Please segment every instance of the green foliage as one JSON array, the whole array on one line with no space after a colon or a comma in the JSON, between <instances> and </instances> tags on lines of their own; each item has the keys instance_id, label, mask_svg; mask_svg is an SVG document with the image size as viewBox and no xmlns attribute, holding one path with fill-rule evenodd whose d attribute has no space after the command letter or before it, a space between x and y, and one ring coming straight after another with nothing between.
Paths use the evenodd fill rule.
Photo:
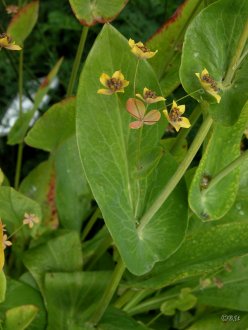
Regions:
<instances>
[{"instance_id":1,"label":"green foliage","mask_svg":"<svg viewBox=\"0 0 248 330\"><path fill-rule=\"evenodd\" d=\"M4 36L0 37L0 58L1 116L19 91L19 102L25 94L34 104L26 114L22 111L7 137L0 140L0 251L3 270L0 275L0 328L38 330L46 329L83 330L172 330L232 329L242 330L247 328L248 260L248 164L247 68L248 10L247 1L217 0L154 1L64 0L58 2L18 1L20 8L7 7L18 12L11 18L2 12L1 26L24 51L18 55L5 44L13 42ZM51 87L56 75L60 84L53 92ZM38 110L41 117L30 127L30 123ZM77 86L77 93L73 96L73 86ZM43 106L45 97L50 101Z\"/></svg>"}]
</instances>

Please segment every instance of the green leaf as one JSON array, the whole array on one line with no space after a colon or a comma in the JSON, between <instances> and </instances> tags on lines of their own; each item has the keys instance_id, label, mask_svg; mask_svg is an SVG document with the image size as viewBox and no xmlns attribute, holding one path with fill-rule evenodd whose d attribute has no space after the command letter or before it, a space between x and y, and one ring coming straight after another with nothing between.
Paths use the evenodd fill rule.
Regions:
<instances>
[{"instance_id":1,"label":"green leaf","mask_svg":"<svg viewBox=\"0 0 248 330\"><path fill-rule=\"evenodd\" d=\"M61 225L65 228L72 229L80 231L83 221L88 214L91 208L91 202L92 196L84 174L79 156L75 135L66 140L57 150L55 156L56 180L56 205L59 215Z\"/></svg>"},{"instance_id":2,"label":"green leaf","mask_svg":"<svg viewBox=\"0 0 248 330\"><path fill-rule=\"evenodd\" d=\"M14 330L12 329L18 330L22 330L27 329L27 328L33 320L38 312L38 308L36 306L32 305L25 305L21 306L15 307L14 308L7 310L6 315L5 323L4 325L4 329L9 330Z\"/></svg>"},{"instance_id":3,"label":"green leaf","mask_svg":"<svg viewBox=\"0 0 248 330\"><path fill-rule=\"evenodd\" d=\"M149 288L158 288L170 285L179 281L204 274L216 270L226 261L232 257L244 255L248 252L248 223L232 223L220 225L219 224L205 223L202 228L188 235L178 251L168 259L165 261L157 264L150 273L138 279L133 278L133 281L129 280L132 285Z\"/></svg>"},{"instance_id":4,"label":"green leaf","mask_svg":"<svg viewBox=\"0 0 248 330\"><path fill-rule=\"evenodd\" d=\"M193 17L202 7L202 0L189 0L184 2L178 8L172 17L149 39L146 45L152 50L159 50L155 57L150 60L150 62L158 77L165 96L169 95L174 89L180 85L180 81L178 72L179 70L181 59L181 53L184 35L187 27Z\"/></svg>"},{"instance_id":5,"label":"green leaf","mask_svg":"<svg viewBox=\"0 0 248 330\"><path fill-rule=\"evenodd\" d=\"M75 15L81 24L88 26L94 25L98 23L105 23L110 22L116 18L120 12L125 6L129 0L117 0L113 1L103 0L97 0L93 2L90 0L69 0L70 4Z\"/></svg>"},{"instance_id":6,"label":"green leaf","mask_svg":"<svg viewBox=\"0 0 248 330\"><path fill-rule=\"evenodd\" d=\"M44 80L43 81L36 93L34 99L34 104L32 110L22 114L16 121L12 128L11 129L8 135L8 144L13 145L23 142L23 140L29 127L30 121L33 117L44 97L47 93L54 78L57 74L62 63L63 59L62 57L55 65Z\"/></svg>"},{"instance_id":7,"label":"green leaf","mask_svg":"<svg viewBox=\"0 0 248 330\"><path fill-rule=\"evenodd\" d=\"M229 164L240 155L240 144L241 138L247 124L248 116L248 102L242 111L241 116L234 126L230 127L222 126L216 123L214 126L212 135L208 143L207 147L196 172L190 187L189 196L189 203L192 210L203 220L209 220L218 219L224 216L232 206L235 200L239 184L239 168L237 168L213 186L208 188L208 184L211 184L211 180ZM207 179L206 186L204 185Z\"/></svg>"},{"instance_id":8,"label":"green leaf","mask_svg":"<svg viewBox=\"0 0 248 330\"><path fill-rule=\"evenodd\" d=\"M7 287L6 297L4 301L0 306L0 314L2 318L6 311L13 308L18 307L25 305L33 305L37 307L38 311L32 323L27 329L32 330L44 329L46 324L46 313L44 304L41 296L39 292L30 286L19 281L14 280L9 278L8 280ZM15 327L11 328L15 330Z\"/></svg>"},{"instance_id":9,"label":"green leaf","mask_svg":"<svg viewBox=\"0 0 248 330\"><path fill-rule=\"evenodd\" d=\"M54 105L38 120L25 138L25 142L29 145L35 148L41 149L47 151L51 151L57 148L61 144L69 137L75 132L75 97L70 97Z\"/></svg>"},{"instance_id":10,"label":"green leaf","mask_svg":"<svg viewBox=\"0 0 248 330\"><path fill-rule=\"evenodd\" d=\"M56 272L63 271L68 272L77 271L81 270L83 261L82 260L81 243L78 234L75 232L63 232L58 237L51 239L45 243L29 250L24 254L23 261L25 265L35 279L42 293L44 293L44 288L45 274L52 271Z\"/></svg>"},{"instance_id":11,"label":"green leaf","mask_svg":"<svg viewBox=\"0 0 248 330\"><path fill-rule=\"evenodd\" d=\"M83 324L92 314L95 310L96 306L111 278L111 273L109 272L98 271L98 272L48 273L45 277L45 294L47 302L48 316L48 330L59 329L84 329Z\"/></svg>"},{"instance_id":12,"label":"green leaf","mask_svg":"<svg viewBox=\"0 0 248 330\"><path fill-rule=\"evenodd\" d=\"M0 167L0 186L1 186L4 180L4 174L2 170L1 169Z\"/></svg>"},{"instance_id":13,"label":"green leaf","mask_svg":"<svg viewBox=\"0 0 248 330\"><path fill-rule=\"evenodd\" d=\"M13 17L8 27L7 32L16 43L22 45L26 39L32 31L36 23L38 18L39 2L38 0L35 0L26 5L20 9L18 13Z\"/></svg>"},{"instance_id":14,"label":"green leaf","mask_svg":"<svg viewBox=\"0 0 248 330\"><path fill-rule=\"evenodd\" d=\"M248 291L248 259L246 255L244 257L234 260L233 264L231 264L230 271L225 271L221 274L217 274L218 281L222 284L220 288L213 285L197 292L197 295L199 303L216 307L226 308L243 311L248 311L248 303L247 299Z\"/></svg>"},{"instance_id":15,"label":"green leaf","mask_svg":"<svg viewBox=\"0 0 248 330\"><path fill-rule=\"evenodd\" d=\"M8 187L0 187L0 217L6 225L8 231L12 232L16 229L21 225L24 218L25 213L35 214L39 219L43 219L42 218L41 210L39 204L18 192L12 188Z\"/></svg>"},{"instance_id":16,"label":"green leaf","mask_svg":"<svg viewBox=\"0 0 248 330\"><path fill-rule=\"evenodd\" d=\"M221 90L221 100L219 104L212 104L209 110L212 117L221 124L228 125L234 124L238 119L241 111L248 97L247 80L248 66L248 62L245 58L248 50L248 43L244 47L239 44L241 36L247 28L248 1L244 0L237 1L227 0L220 0L204 9L192 22L186 33L185 38L182 57L182 64L180 70L180 76L184 89L189 93L193 93L192 97L196 98L199 102L206 100L211 103L215 102L212 96L203 90L195 73L201 73L205 67L213 79L218 83ZM232 70L232 76L226 74ZM194 91L201 89L201 91L196 92ZM235 59L235 63L231 62Z\"/></svg>"},{"instance_id":17,"label":"green leaf","mask_svg":"<svg viewBox=\"0 0 248 330\"><path fill-rule=\"evenodd\" d=\"M178 248L184 236L187 223L187 204L185 200L186 194L184 182L180 183L153 218L143 227L137 227L142 216L153 203L175 171L177 166L168 152L160 160L158 165L149 176L144 179L137 178L137 157L141 150L151 149L159 145L160 138L163 134L165 125L164 117L158 124L151 126L145 126L142 131L129 129L129 124L132 119L125 107L128 97L133 97L133 82L137 61L136 57L130 52L130 48L126 39L110 25L105 25L89 55L82 72L77 97L76 134L82 163L93 194L102 212L105 222L122 257L129 270L138 275L143 274L151 269L155 262L166 258ZM100 84L98 80L103 71L110 75L117 70L122 70L126 79L130 80L130 84L122 96L113 95L109 96L96 94ZM158 91L159 87L152 71L146 61L140 61L136 84L137 90L141 92L146 85L153 90ZM133 158L134 150L138 150Z\"/></svg>"}]
</instances>

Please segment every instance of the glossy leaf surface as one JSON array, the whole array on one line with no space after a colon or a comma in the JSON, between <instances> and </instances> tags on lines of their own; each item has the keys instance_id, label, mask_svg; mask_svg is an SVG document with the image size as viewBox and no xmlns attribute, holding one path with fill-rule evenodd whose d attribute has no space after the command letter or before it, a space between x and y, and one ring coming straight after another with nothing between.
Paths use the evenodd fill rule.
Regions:
<instances>
[{"instance_id":1,"label":"glossy leaf surface","mask_svg":"<svg viewBox=\"0 0 248 330\"><path fill-rule=\"evenodd\" d=\"M185 188L182 182L148 224L137 230L137 226L144 213L153 202L176 169L176 164L168 153L161 159L157 167L149 176L142 180L137 177L137 158L139 147L143 149L152 149L157 146L164 130L165 124L164 118L156 125L144 127L139 139L140 131L130 131L129 124L132 119L125 107L127 99L133 96L133 82L137 59L131 52L127 40L109 25L105 25L88 57L81 75L77 97L76 133L82 162L89 184L101 210L107 226L129 270L136 274L141 274L150 270L156 261L166 258L177 249L183 238L187 224L187 206L185 200ZM125 78L131 82L122 96L113 95L109 96L96 94L100 86L99 77L103 72L111 75L117 70L121 70ZM159 87L152 71L146 61L141 61L139 67L136 85L137 91L142 91L145 86L159 93Z\"/></svg>"}]
</instances>

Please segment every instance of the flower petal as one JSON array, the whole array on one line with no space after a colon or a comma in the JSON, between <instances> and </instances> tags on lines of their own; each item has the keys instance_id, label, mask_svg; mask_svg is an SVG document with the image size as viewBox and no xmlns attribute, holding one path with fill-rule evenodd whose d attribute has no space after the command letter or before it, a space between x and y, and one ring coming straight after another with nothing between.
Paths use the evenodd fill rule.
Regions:
<instances>
[{"instance_id":1,"label":"flower petal","mask_svg":"<svg viewBox=\"0 0 248 330\"><path fill-rule=\"evenodd\" d=\"M161 96L160 97L152 98L147 98L146 101L148 104L156 103L161 101L165 101L165 98Z\"/></svg>"},{"instance_id":2,"label":"flower petal","mask_svg":"<svg viewBox=\"0 0 248 330\"><path fill-rule=\"evenodd\" d=\"M181 105L179 106L176 107L179 109L180 114L183 114L185 111L185 105Z\"/></svg>"},{"instance_id":3,"label":"flower petal","mask_svg":"<svg viewBox=\"0 0 248 330\"><path fill-rule=\"evenodd\" d=\"M134 117L140 120L143 120L146 110L144 103L141 101L133 98L129 98L127 101L126 106L127 111Z\"/></svg>"},{"instance_id":4,"label":"flower petal","mask_svg":"<svg viewBox=\"0 0 248 330\"><path fill-rule=\"evenodd\" d=\"M139 121L135 121L130 123L129 126L131 129L138 129L142 127L143 126L143 122L141 120Z\"/></svg>"},{"instance_id":5,"label":"flower petal","mask_svg":"<svg viewBox=\"0 0 248 330\"><path fill-rule=\"evenodd\" d=\"M157 110L152 110L150 111L145 115L144 120L143 119L144 124L148 125L152 125L159 121L161 117L161 113Z\"/></svg>"},{"instance_id":6,"label":"flower petal","mask_svg":"<svg viewBox=\"0 0 248 330\"><path fill-rule=\"evenodd\" d=\"M100 81L102 84L103 85L106 87L109 87L107 86L107 82L110 78L109 75L108 75L104 73L102 73L100 77Z\"/></svg>"},{"instance_id":7,"label":"flower petal","mask_svg":"<svg viewBox=\"0 0 248 330\"><path fill-rule=\"evenodd\" d=\"M134 47L135 43L135 41L133 39L129 39L128 43L131 48Z\"/></svg>"},{"instance_id":8,"label":"flower petal","mask_svg":"<svg viewBox=\"0 0 248 330\"><path fill-rule=\"evenodd\" d=\"M191 125L189 121L186 117L181 117L181 121L179 123L181 127L185 128L189 128Z\"/></svg>"},{"instance_id":9,"label":"flower petal","mask_svg":"<svg viewBox=\"0 0 248 330\"><path fill-rule=\"evenodd\" d=\"M128 81L124 79L122 82L123 87L127 87L129 85L129 81Z\"/></svg>"},{"instance_id":10,"label":"flower petal","mask_svg":"<svg viewBox=\"0 0 248 330\"><path fill-rule=\"evenodd\" d=\"M145 101L142 95L140 94L134 94L143 101L145 102Z\"/></svg>"},{"instance_id":11,"label":"flower petal","mask_svg":"<svg viewBox=\"0 0 248 330\"><path fill-rule=\"evenodd\" d=\"M109 89L100 89L96 92L99 94L108 95L112 95L113 93L114 92Z\"/></svg>"},{"instance_id":12,"label":"flower petal","mask_svg":"<svg viewBox=\"0 0 248 330\"><path fill-rule=\"evenodd\" d=\"M170 118L167 110L165 109L164 108L163 112L168 122L170 122Z\"/></svg>"},{"instance_id":13,"label":"flower petal","mask_svg":"<svg viewBox=\"0 0 248 330\"><path fill-rule=\"evenodd\" d=\"M119 69L117 72L116 70L112 76L112 78L113 78L123 81L124 80L124 76Z\"/></svg>"}]
</instances>

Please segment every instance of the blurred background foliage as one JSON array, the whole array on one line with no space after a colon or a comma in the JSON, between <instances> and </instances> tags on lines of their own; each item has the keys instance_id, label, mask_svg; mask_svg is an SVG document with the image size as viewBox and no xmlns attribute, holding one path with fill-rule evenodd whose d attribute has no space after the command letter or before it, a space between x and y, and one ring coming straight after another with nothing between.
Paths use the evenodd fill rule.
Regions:
<instances>
[{"instance_id":1,"label":"blurred background foliage","mask_svg":"<svg viewBox=\"0 0 248 330\"><path fill-rule=\"evenodd\" d=\"M52 0L41 0L40 6L38 23L25 43L24 60L24 83L26 94L31 94L30 86L30 82L37 87L39 83L38 79L46 76L59 58L63 56L64 60L59 73L59 85L56 89L49 92L50 99L48 104L39 111L45 112L51 105L59 101L64 97L81 33L82 28L72 13L68 0L50 1ZM124 36L133 38L135 40L140 40L144 42L155 33L158 28L171 16L183 0L130 0L125 8L113 24ZM2 119L11 102L17 94L18 88L18 53L0 50L0 86L1 90L0 105L0 121ZM8 146L6 137L0 137L0 166L8 177L12 184L13 180L16 158L16 146ZM45 152L27 147L24 148L23 177L40 162L48 157ZM0 5L1 20L0 21L0 29L1 33L5 31L11 18L5 11L4 1L8 5L24 5L29 1L15 1L1 0ZM90 29L87 41L83 60L85 59L94 41L102 26L98 24Z\"/></svg>"}]
</instances>

